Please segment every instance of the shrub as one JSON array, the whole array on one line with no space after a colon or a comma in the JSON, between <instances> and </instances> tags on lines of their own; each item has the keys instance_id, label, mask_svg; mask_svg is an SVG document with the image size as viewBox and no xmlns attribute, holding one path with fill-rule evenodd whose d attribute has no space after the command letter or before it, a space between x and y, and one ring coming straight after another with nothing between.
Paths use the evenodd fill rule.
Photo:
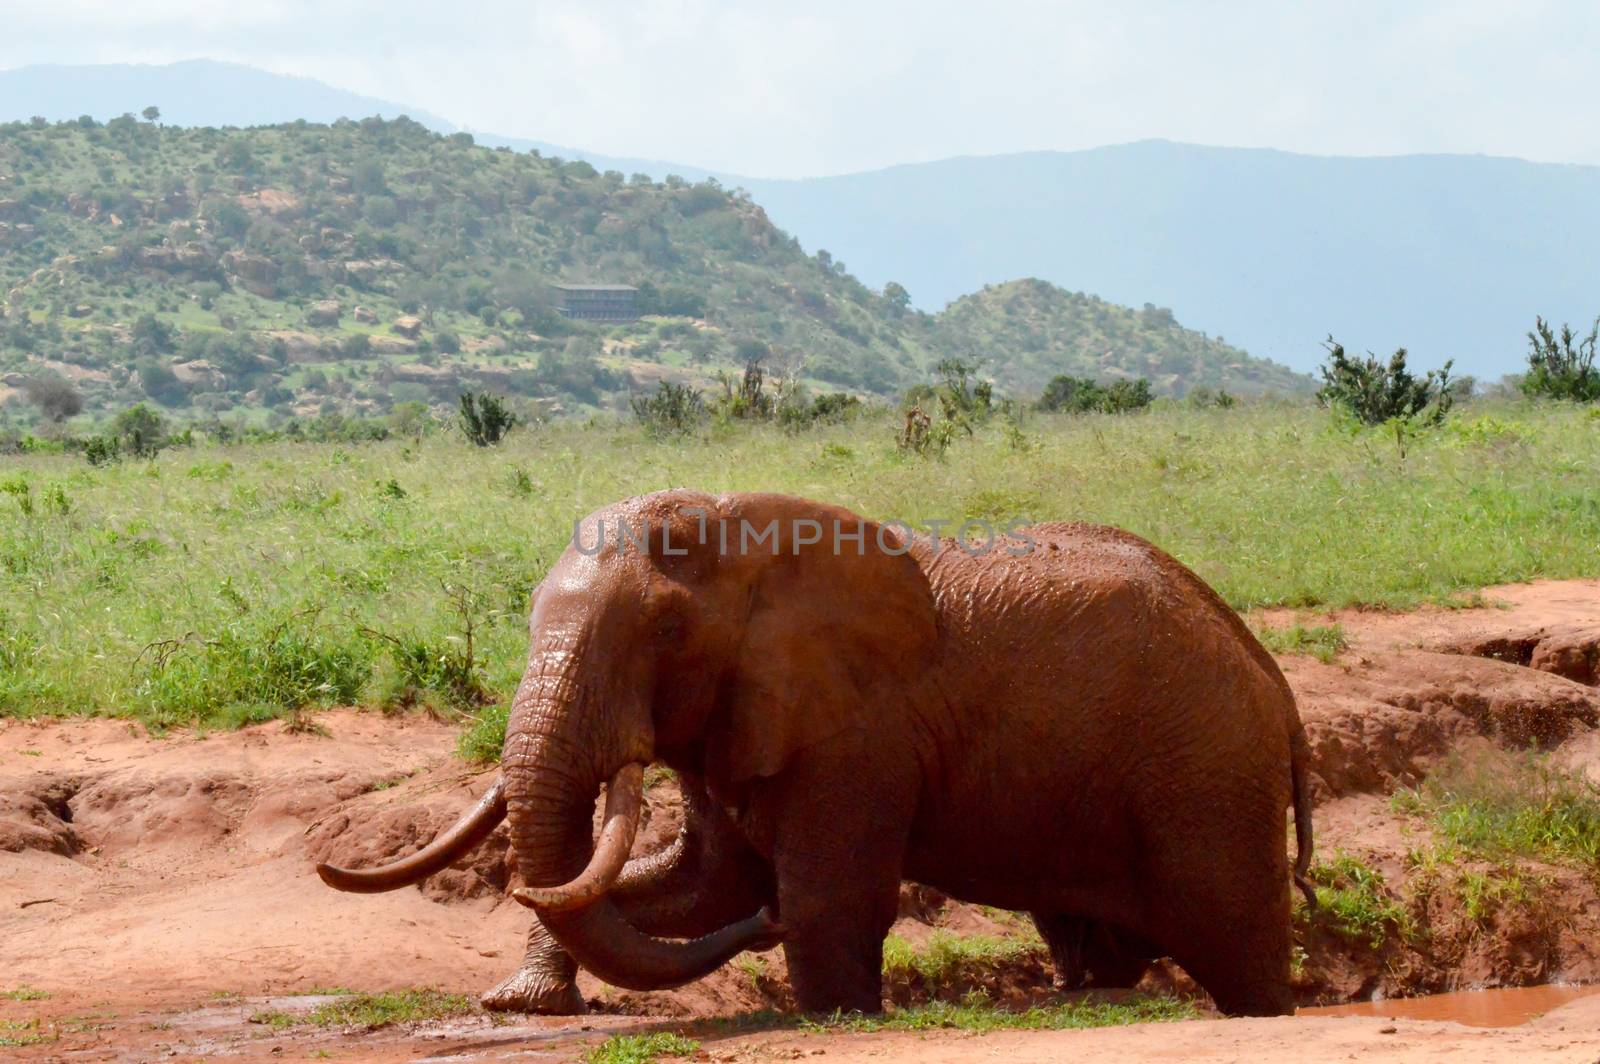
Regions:
<instances>
[{"instance_id":1,"label":"shrub","mask_svg":"<svg viewBox=\"0 0 1600 1064\"><path fill-rule=\"evenodd\" d=\"M1193 389L1187 394L1186 401L1192 407L1198 409L1230 409L1237 405L1237 399L1224 389L1214 390L1204 385Z\"/></svg>"},{"instance_id":2,"label":"shrub","mask_svg":"<svg viewBox=\"0 0 1600 1064\"><path fill-rule=\"evenodd\" d=\"M1116 380L1109 385L1102 385L1090 379L1060 375L1050 380L1036 405L1039 410L1047 412L1078 413L1100 412L1117 414L1127 413L1146 408L1154 400L1150 382L1144 378Z\"/></svg>"},{"instance_id":3,"label":"shrub","mask_svg":"<svg viewBox=\"0 0 1600 1064\"><path fill-rule=\"evenodd\" d=\"M136 457L147 458L154 457L167 442L167 424L161 414L140 403L118 414L112 424L113 434L121 449Z\"/></svg>"},{"instance_id":4,"label":"shrub","mask_svg":"<svg viewBox=\"0 0 1600 1064\"><path fill-rule=\"evenodd\" d=\"M516 423L516 418L508 409L501 398L486 392L482 393L462 392L459 397L460 409L460 424L463 432L470 441L480 447L498 444Z\"/></svg>"},{"instance_id":5,"label":"shrub","mask_svg":"<svg viewBox=\"0 0 1600 1064\"><path fill-rule=\"evenodd\" d=\"M1529 332L1528 371L1519 383L1522 390L1531 397L1561 399L1585 402L1600 400L1600 371L1595 368L1596 343L1600 333L1600 317L1587 336L1574 344L1575 335L1570 326L1564 323L1558 338L1547 323L1539 316L1534 330Z\"/></svg>"},{"instance_id":6,"label":"shrub","mask_svg":"<svg viewBox=\"0 0 1600 1064\"><path fill-rule=\"evenodd\" d=\"M1102 407L1105 412L1115 414L1127 413L1148 407L1153 398L1150 383L1147 379L1139 378L1135 380L1117 380L1106 389Z\"/></svg>"},{"instance_id":7,"label":"shrub","mask_svg":"<svg viewBox=\"0 0 1600 1064\"><path fill-rule=\"evenodd\" d=\"M725 372L719 372L718 378L724 392L715 403L716 413L721 417L744 420L765 420L773 417L777 404L774 395L765 389L765 376L758 358L751 358L746 363L743 373L737 381ZM755 343L755 341L741 341L741 345Z\"/></svg>"},{"instance_id":8,"label":"shrub","mask_svg":"<svg viewBox=\"0 0 1600 1064\"><path fill-rule=\"evenodd\" d=\"M636 418L650 434L658 436L689 433L705 416L705 406L699 391L679 384L663 380L658 383L656 391L647 396L633 398L630 404Z\"/></svg>"},{"instance_id":9,"label":"shrub","mask_svg":"<svg viewBox=\"0 0 1600 1064\"><path fill-rule=\"evenodd\" d=\"M1439 424L1451 406L1452 398L1449 390L1451 361L1419 378L1408 370L1406 348L1398 348L1386 364L1369 352L1365 359L1352 359L1330 336L1324 345L1329 350L1329 359L1321 368L1324 384L1317 394L1323 405L1344 409L1363 424L1377 425L1393 422Z\"/></svg>"},{"instance_id":10,"label":"shrub","mask_svg":"<svg viewBox=\"0 0 1600 1064\"><path fill-rule=\"evenodd\" d=\"M1099 385L1091 379L1074 377L1067 375L1058 375L1050 380L1036 405L1039 410L1047 412L1083 413L1098 410L1103 392Z\"/></svg>"},{"instance_id":11,"label":"shrub","mask_svg":"<svg viewBox=\"0 0 1600 1064\"><path fill-rule=\"evenodd\" d=\"M28 400L49 420L58 422L81 412L84 404L83 397L71 383L59 374L52 371L45 371L27 380L24 386L24 392Z\"/></svg>"}]
</instances>

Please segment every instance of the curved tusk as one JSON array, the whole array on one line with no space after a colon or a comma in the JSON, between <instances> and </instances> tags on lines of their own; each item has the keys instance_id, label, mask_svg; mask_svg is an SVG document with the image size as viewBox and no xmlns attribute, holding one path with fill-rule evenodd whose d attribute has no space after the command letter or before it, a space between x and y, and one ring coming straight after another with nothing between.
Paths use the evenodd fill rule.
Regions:
<instances>
[{"instance_id":1,"label":"curved tusk","mask_svg":"<svg viewBox=\"0 0 1600 1064\"><path fill-rule=\"evenodd\" d=\"M327 885L342 891L360 893L374 893L394 890L417 882L447 867L483 841L508 814L502 775L468 813L422 849L390 864L370 869L347 869L324 863L316 866L317 873Z\"/></svg>"},{"instance_id":2,"label":"curved tusk","mask_svg":"<svg viewBox=\"0 0 1600 1064\"><path fill-rule=\"evenodd\" d=\"M523 886L512 893L515 899L526 906L557 911L580 909L596 902L611 888L627 861L637 830L643 791L643 764L633 761L619 769L608 785L603 825L593 853L584 871L568 883L554 887Z\"/></svg>"}]
</instances>

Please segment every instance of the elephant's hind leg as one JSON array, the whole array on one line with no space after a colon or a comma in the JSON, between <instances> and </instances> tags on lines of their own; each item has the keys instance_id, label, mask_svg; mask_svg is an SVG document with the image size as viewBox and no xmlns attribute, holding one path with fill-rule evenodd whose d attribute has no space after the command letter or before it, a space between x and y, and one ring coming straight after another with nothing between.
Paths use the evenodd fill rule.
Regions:
<instances>
[{"instance_id":1,"label":"elephant's hind leg","mask_svg":"<svg viewBox=\"0 0 1600 1064\"><path fill-rule=\"evenodd\" d=\"M1051 951L1054 971L1053 985L1059 990L1074 990L1085 986L1106 987L1133 987L1139 982L1157 952L1154 946L1130 932L1105 922L1064 913L1036 912L1031 915L1037 929Z\"/></svg>"}]
</instances>

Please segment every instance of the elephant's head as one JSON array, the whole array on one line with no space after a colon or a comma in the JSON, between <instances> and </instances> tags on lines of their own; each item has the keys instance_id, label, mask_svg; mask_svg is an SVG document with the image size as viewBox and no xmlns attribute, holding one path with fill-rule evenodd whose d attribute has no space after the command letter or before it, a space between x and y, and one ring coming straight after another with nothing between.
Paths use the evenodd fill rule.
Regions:
<instances>
[{"instance_id":1,"label":"elephant's head","mask_svg":"<svg viewBox=\"0 0 1600 1064\"><path fill-rule=\"evenodd\" d=\"M526 885L518 899L536 908L562 945L584 966L610 983L658 988L698 978L740 950L776 942L776 928L762 915L690 943L648 938L630 926L605 896L625 862L637 822L643 766L657 759L705 773L713 781L733 785L778 773L798 751L863 723L884 697L904 697L929 660L936 636L932 593L902 537L842 510L774 495L711 496L670 491L627 501L589 516L533 597L530 657L513 705L503 753L504 793L518 869ZM591 840L592 810L602 784L607 784L607 810L598 845Z\"/></svg>"}]
</instances>

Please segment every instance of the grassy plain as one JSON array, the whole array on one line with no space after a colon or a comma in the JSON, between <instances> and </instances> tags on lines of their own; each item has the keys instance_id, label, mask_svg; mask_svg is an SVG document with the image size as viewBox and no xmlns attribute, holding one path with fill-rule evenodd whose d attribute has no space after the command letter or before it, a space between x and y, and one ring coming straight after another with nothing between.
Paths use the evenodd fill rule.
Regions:
<instances>
[{"instance_id":1,"label":"grassy plain","mask_svg":"<svg viewBox=\"0 0 1600 1064\"><path fill-rule=\"evenodd\" d=\"M171 449L154 459L91 467L75 456L38 454L0 459L0 716L97 713L135 716L154 726L191 722L224 727L316 704L504 701L522 666L528 593L569 541L574 518L626 496L677 485L712 491L777 490L830 500L877 519L1089 520L1122 526L1151 539L1192 567L1235 606L1410 606L1423 601L1453 602L1493 582L1600 575L1600 416L1585 407L1472 404L1401 449L1384 430L1351 431L1313 407L1261 405L1202 411L1165 403L1140 416L1034 416L1015 426L996 420L933 461L896 451L897 418L884 412L794 435L770 426L716 425L691 438L654 439L633 425L561 423L516 431L502 447L475 449L453 433L357 445L287 443Z\"/></svg>"}]
</instances>

